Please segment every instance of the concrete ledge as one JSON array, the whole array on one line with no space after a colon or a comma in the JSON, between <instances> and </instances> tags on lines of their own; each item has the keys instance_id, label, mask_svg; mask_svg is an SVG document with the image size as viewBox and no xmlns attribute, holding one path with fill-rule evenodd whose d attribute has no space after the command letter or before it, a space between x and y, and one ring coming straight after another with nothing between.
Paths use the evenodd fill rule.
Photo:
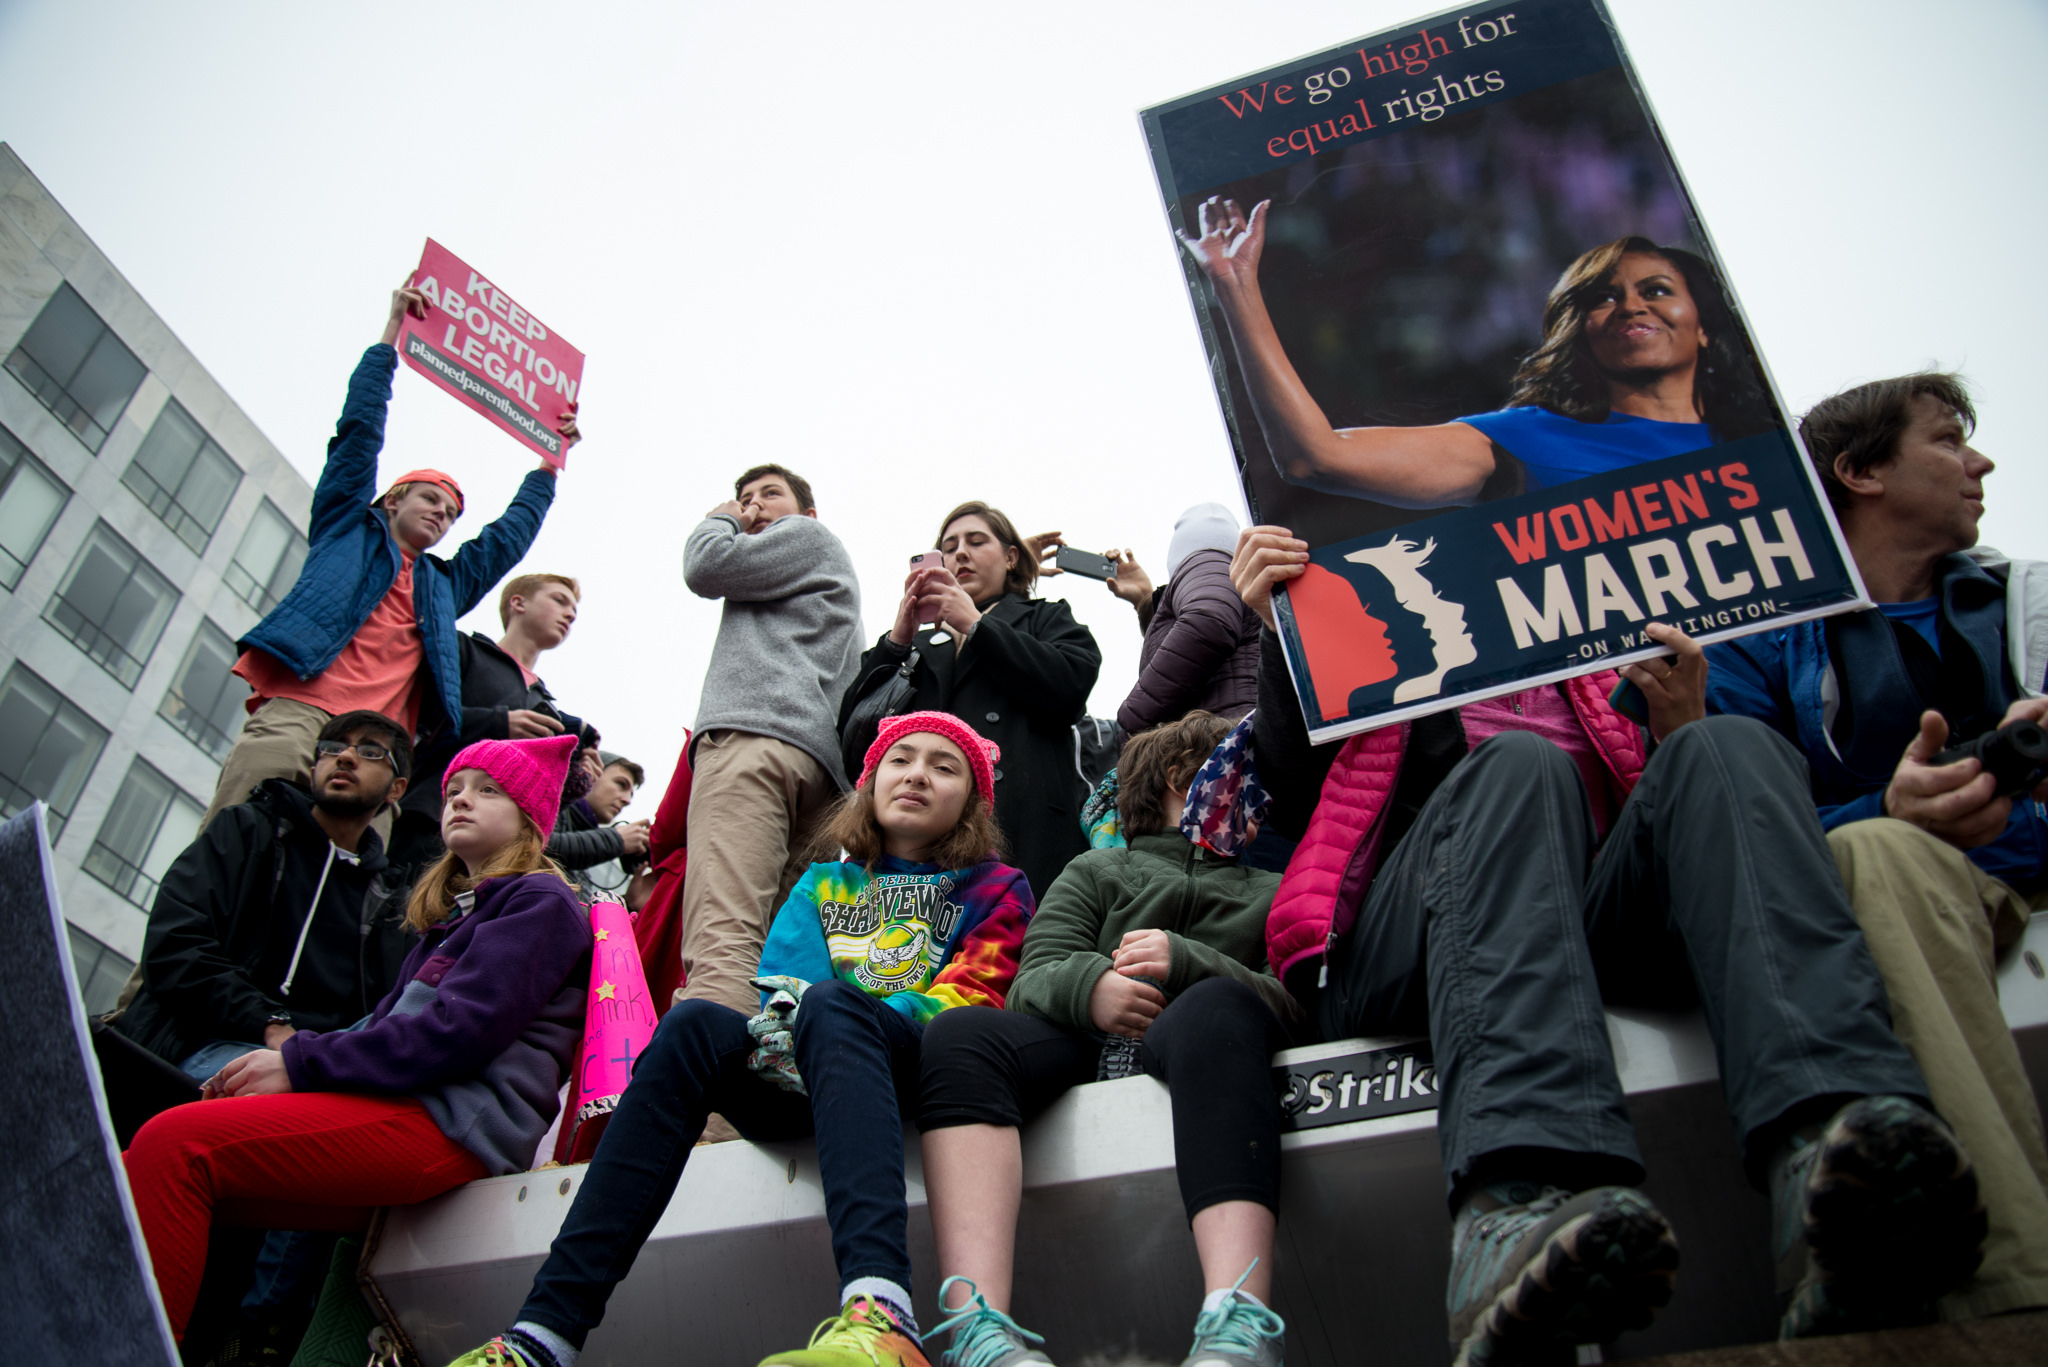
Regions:
<instances>
[{"instance_id":1,"label":"concrete ledge","mask_svg":"<svg viewBox=\"0 0 2048 1367\"><path fill-rule=\"evenodd\" d=\"M1024 1135L1026 1193L1019 1233L1016 1318L1046 1335L1053 1360L1071 1363L1092 1352L1132 1350L1171 1363L1185 1355L1201 1283L1175 1180L1168 1095L1157 1082L1139 1078L1075 1088ZM1290 1327L1287 1361L1295 1367L1445 1361L1443 1286L1448 1267L1448 1227L1432 1110L1287 1134L1275 1301ZM813 1147L732 1143L696 1149L677 1192L583 1357L588 1367L671 1360L743 1364L804 1341L837 1292ZM1677 1228L1686 1259L1674 1303L1647 1332L1617 1345L1631 1357L1754 1343L1774 1336L1766 1200L1742 1180L1709 1039L1700 1016L1611 1010L1608 1027L1640 1142L1652 1169L1646 1188ZM585 1171L576 1167L480 1181L422 1206L393 1212L375 1272L430 1365L446 1361L504 1328L520 1304ZM2042 922L2001 966L2001 998L2039 1095L2048 1083L2048 921ZM932 1323L937 1278L915 1139L905 1156L920 1319ZM1347 1041L1285 1052L1276 1062L1343 1056L1373 1042Z\"/></svg>"}]
</instances>

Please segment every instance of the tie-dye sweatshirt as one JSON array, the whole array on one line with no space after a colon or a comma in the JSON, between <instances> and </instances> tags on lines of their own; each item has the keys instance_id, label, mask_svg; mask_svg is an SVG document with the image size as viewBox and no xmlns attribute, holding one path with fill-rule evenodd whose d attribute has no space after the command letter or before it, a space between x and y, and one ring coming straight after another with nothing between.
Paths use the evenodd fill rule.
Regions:
<instances>
[{"instance_id":1,"label":"tie-dye sweatshirt","mask_svg":"<svg viewBox=\"0 0 2048 1367\"><path fill-rule=\"evenodd\" d=\"M815 983L836 976L888 1001L891 1007L922 1024L949 1007L966 1004L1002 1007L1019 963L1022 940L1036 902L1023 872L992 860L951 871L883 856L871 871L855 862L814 863L795 886L771 926L760 961L760 976L784 975Z\"/></svg>"}]
</instances>

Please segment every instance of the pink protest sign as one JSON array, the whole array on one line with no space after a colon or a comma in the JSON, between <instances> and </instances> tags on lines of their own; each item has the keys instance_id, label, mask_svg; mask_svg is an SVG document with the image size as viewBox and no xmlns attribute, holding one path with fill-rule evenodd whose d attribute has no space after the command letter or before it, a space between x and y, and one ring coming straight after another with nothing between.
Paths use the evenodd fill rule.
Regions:
<instances>
[{"instance_id":1,"label":"pink protest sign","mask_svg":"<svg viewBox=\"0 0 2048 1367\"><path fill-rule=\"evenodd\" d=\"M514 436L557 469L564 464L565 442L557 431L563 413L576 405L585 357L529 313L501 289L429 237L412 284L429 300L425 319L405 318L397 343L398 353L412 368Z\"/></svg>"},{"instance_id":2,"label":"pink protest sign","mask_svg":"<svg viewBox=\"0 0 2048 1367\"><path fill-rule=\"evenodd\" d=\"M599 901L590 907L590 922L595 939L584 1035L565 1117L554 1153L558 1162L571 1163L586 1161L595 1147L604 1125L630 1081L632 1066L648 1044L657 1025L629 915L623 905Z\"/></svg>"}]
</instances>

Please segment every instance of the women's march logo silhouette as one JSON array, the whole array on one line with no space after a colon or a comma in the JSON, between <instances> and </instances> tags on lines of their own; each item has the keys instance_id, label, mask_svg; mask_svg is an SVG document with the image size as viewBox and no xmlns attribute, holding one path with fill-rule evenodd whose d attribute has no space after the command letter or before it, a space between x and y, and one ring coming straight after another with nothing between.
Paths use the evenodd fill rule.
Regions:
<instances>
[{"instance_id":1,"label":"women's march logo silhouette","mask_svg":"<svg viewBox=\"0 0 2048 1367\"><path fill-rule=\"evenodd\" d=\"M1344 559L1376 570L1391 588L1397 607L1418 620L1430 643L1429 669L1422 670L1419 648L1396 650L1395 634L1407 636L1409 623L1384 609L1377 616L1355 580L1313 564L1286 589L1297 622L1319 713L1325 723L1349 716L1353 692L1398 679L1391 701L1398 705L1439 695L1449 671L1477 661L1478 651L1466 623L1464 605L1444 598L1421 572L1437 547L1433 538L1419 546L1395 536L1385 544L1349 553Z\"/></svg>"}]
</instances>

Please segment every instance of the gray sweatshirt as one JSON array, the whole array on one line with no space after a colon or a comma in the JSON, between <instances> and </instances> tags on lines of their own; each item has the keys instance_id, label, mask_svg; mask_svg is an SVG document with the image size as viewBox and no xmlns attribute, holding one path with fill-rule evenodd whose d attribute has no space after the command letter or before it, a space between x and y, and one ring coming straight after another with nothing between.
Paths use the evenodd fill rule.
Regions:
<instances>
[{"instance_id":1,"label":"gray sweatshirt","mask_svg":"<svg viewBox=\"0 0 2048 1367\"><path fill-rule=\"evenodd\" d=\"M813 755L842 790L849 786L839 755L837 720L842 696L854 680L861 651L862 629L858 579L849 555L837 537L813 516L793 515L780 518L754 535L742 534L735 519L723 515L706 518L689 535L684 552L684 581L698 597L724 599L721 623L701 693L695 736L717 729L732 729L781 739Z\"/></svg>"}]
</instances>

